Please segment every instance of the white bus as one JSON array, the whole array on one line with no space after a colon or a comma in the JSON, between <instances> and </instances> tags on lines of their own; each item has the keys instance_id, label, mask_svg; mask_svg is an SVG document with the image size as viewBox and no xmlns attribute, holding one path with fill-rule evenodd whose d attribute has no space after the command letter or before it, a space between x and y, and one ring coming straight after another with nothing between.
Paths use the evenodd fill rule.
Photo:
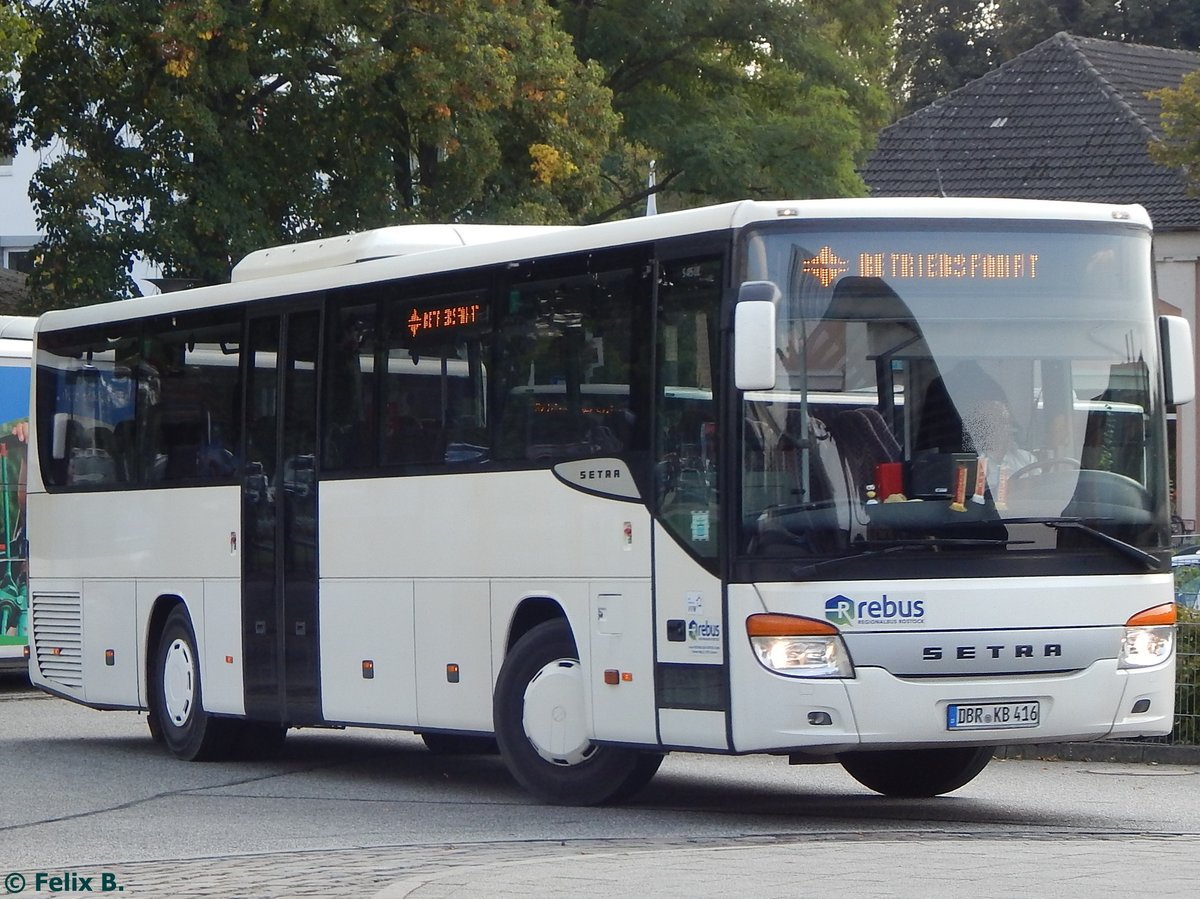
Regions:
<instances>
[{"instance_id":1,"label":"white bus","mask_svg":"<svg viewBox=\"0 0 1200 899\"><path fill-rule=\"evenodd\" d=\"M226 285L43 315L36 338L36 416L30 484L33 681L47 691L96 708L148 711L152 734L182 759L222 758L277 749L288 728L359 725L416 731L435 752L498 748L517 782L546 802L587 804L620 800L647 783L666 752L776 753L796 763L837 762L864 785L888 795L931 796L966 785L1002 744L1167 734L1173 721L1174 615L1168 512L1166 409L1192 391L1190 336L1180 320L1153 315L1150 223L1141 208L999 200L912 199L737 203L595 226L534 231L415 226L250 254Z\"/></svg>"},{"instance_id":2,"label":"white bus","mask_svg":"<svg viewBox=\"0 0 1200 899\"><path fill-rule=\"evenodd\" d=\"M30 364L35 318L20 316L0 316L0 671L26 671L29 616L26 559L25 509L24 504L30 393Z\"/></svg>"}]
</instances>

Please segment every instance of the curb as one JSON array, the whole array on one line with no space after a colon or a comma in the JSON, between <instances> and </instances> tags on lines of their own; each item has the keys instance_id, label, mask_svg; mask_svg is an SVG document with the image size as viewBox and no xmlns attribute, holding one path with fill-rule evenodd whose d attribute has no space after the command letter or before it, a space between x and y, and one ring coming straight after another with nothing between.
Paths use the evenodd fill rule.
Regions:
<instances>
[{"instance_id":1,"label":"curb","mask_svg":"<svg viewBox=\"0 0 1200 899\"><path fill-rule=\"evenodd\" d=\"M1052 743L1005 746L998 747L993 757L999 759L1015 759L1156 764L1200 765L1200 746L1126 742L1100 742Z\"/></svg>"}]
</instances>

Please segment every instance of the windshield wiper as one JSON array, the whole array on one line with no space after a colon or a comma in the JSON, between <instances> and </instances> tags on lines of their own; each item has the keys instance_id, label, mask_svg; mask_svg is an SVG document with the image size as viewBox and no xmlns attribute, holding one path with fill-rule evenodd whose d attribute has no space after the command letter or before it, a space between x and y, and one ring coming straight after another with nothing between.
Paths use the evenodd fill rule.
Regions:
<instances>
[{"instance_id":1,"label":"windshield wiper","mask_svg":"<svg viewBox=\"0 0 1200 899\"><path fill-rule=\"evenodd\" d=\"M1088 535L1098 542L1115 549L1127 557L1142 563L1149 571L1159 571L1162 563L1155 555L1083 523L1082 519L1075 517L1029 517L1027 518L1003 518L1003 524L1041 524L1054 529L1067 529L1076 530Z\"/></svg>"},{"instance_id":2,"label":"windshield wiper","mask_svg":"<svg viewBox=\"0 0 1200 899\"><path fill-rule=\"evenodd\" d=\"M926 538L922 539L902 539L883 541L862 541L854 545L865 547L864 551L816 561L806 565L795 566L792 570L793 575L799 577L813 574L825 567L852 560L876 557L904 550L976 547L998 547L1012 545L1029 544L1035 542L1028 540L1010 540L998 538Z\"/></svg>"}]
</instances>

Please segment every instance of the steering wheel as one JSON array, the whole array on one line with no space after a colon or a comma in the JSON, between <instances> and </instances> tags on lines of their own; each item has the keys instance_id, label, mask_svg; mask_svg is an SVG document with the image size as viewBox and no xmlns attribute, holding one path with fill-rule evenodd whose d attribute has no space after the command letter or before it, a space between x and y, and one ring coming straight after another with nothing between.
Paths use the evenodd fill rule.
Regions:
<instances>
[{"instance_id":1,"label":"steering wheel","mask_svg":"<svg viewBox=\"0 0 1200 899\"><path fill-rule=\"evenodd\" d=\"M1012 473L1009 479L1014 480L1026 478L1036 474L1045 474L1056 469L1065 469L1078 470L1081 466L1080 460L1068 457L1056 457L1043 460L1039 460L1024 466Z\"/></svg>"}]
</instances>

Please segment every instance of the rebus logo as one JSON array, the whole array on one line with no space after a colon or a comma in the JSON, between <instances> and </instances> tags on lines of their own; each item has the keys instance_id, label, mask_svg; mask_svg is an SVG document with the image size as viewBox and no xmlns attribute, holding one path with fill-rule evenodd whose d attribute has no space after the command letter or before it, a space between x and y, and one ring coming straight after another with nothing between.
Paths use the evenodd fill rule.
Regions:
<instances>
[{"instance_id":1,"label":"rebus logo","mask_svg":"<svg viewBox=\"0 0 1200 899\"><path fill-rule=\"evenodd\" d=\"M840 627L845 627L853 625L854 621L855 602L842 594L829 599L825 603L825 613L827 620Z\"/></svg>"},{"instance_id":2,"label":"rebus logo","mask_svg":"<svg viewBox=\"0 0 1200 899\"><path fill-rule=\"evenodd\" d=\"M911 599L889 599L887 595L883 595L878 599L866 600L857 602L843 595L838 595L825 601L825 615L828 621L840 627L848 627L858 624L868 623L875 624L910 624L922 622L925 614L924 601Z\"/></svg>"}]
</instances>

